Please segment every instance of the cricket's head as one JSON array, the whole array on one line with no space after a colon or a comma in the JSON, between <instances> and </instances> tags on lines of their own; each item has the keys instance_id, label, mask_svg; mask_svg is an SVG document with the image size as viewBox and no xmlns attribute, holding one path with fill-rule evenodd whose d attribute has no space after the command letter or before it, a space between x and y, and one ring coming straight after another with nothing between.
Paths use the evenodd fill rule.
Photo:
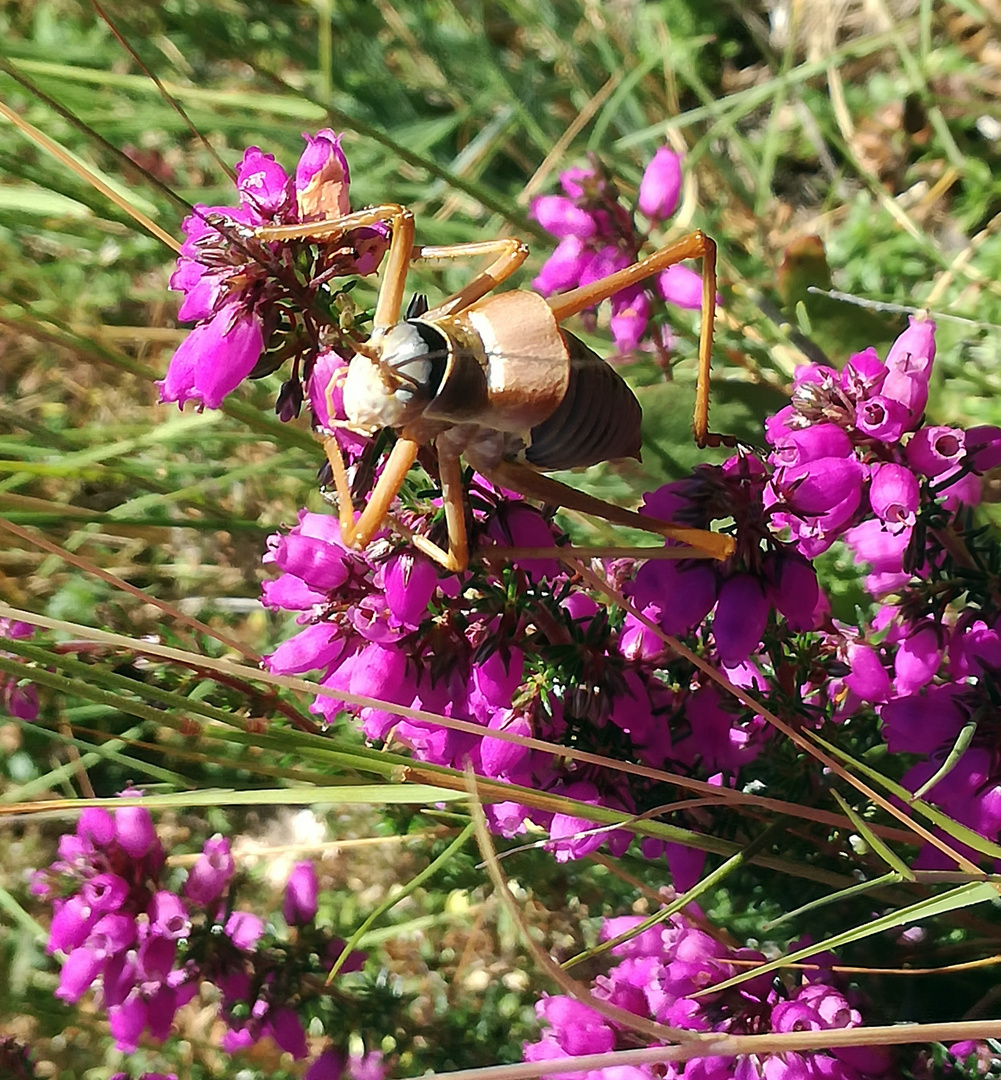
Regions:
<instances>
[{"instance_id":1,"label":"cricket's head","mask_svg":"<svg viewBox=\"0 0 1001 1080\"><path fill-rule=\"evenodd\" d=\"M376 330L363 352L359 351L351 361L345 381L343 400L345 413L352 427L373 431L386 427L398 429L415 420L434 397L443 377L448 357L448 340L433 324L409 319L380 332Z\"/></svg>"}]
</instances>

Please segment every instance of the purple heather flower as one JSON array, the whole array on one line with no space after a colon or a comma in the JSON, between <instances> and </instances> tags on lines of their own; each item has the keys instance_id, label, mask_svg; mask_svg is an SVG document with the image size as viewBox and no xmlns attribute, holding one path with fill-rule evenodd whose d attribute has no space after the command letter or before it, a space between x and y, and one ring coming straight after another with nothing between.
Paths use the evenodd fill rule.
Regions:
<instances>
[{"instance_id":1,"label":"purple heather flower","mask_svg":"<svg viewBox=\"0 0 1001 1080\"><path fill-rule=\"evenodd\" d=\"M972 466L975 472L982 474L998 466L1001 462L1001 428L987 425L967 429L965 436L966 449L972 460Z\"/></svg>"},{"instance_id":2,"label":"purple heather flower","mask_svg":"<svg viewBox=\"0 0 1001 1080\"><path fill-rule=\"evenodd\" d=\"M130 886L128 882L117 874L109 873L100 873L83 882L80 894L88 906L95 912L112 912L118 910L128 894Z\"/></svg>"},{"instance_id":3,"label":"purple heather flower","mask_svg":"<svg viewBox=\"0 0 1001 1080\"><path fill-rule=\"evenodd\" d=\"M864 434L885 443L895 443L904 432L912 428L916 419L909 406L912 400L912 395L906 395L903 401L887 394L879 394L859 402L856 411L856 427Z\"/></svg>"},{"instance_id":4,"label":"purple heather flower","mask_svg":"<svg viewBox=\"0 0 1001 1080\"><path fill-rule=\"evenodd\" d=\"M761 580L749 574L736 574L722 582L713 618L713 635L717 651L723 664L731 666L747 658L759 645L767 622L770 606Z\"/></svg>"},{"instance_id":5,"label":"purple heather flower","mask_svg":"<svg viewBox=\"0 0 1001 1080\"><path fill-rule=\"evenodd\" d=\"M193 866L184 885L184 894L195 904L206 906L219 899L231 880L235 871L235 865L230 849L228 838L217 834L205 842L202 853Z\"/></svg>"},{"instance_id":6,"label":"purple heather flower","mask_svg":"<svg viewBox=\"0 0 1001 1080\"><path fill-rule=\"evenodd\" d=\"M351 210L348 197L349 173L348 162L341 148L342 135L337 135L330 129L323 129L314 136L304 132L303 137L308 144L297 165L294 183L297 204L300 219L306 221L316 218L326 218L345 215Z\"/></svg>"},{"instance_id":7,"label":"purple heather flower","mask_svg":"<svg viewBox=\"0 0 1001 1080\"><path fill-rule=\"evenodd\" d=\"M546 231L560 238L571 236L586 240L597 233L597 225L593 215L577 205L573 200L559 196L539 196L532 201L530 213Z\"/></svg>"},{"instance_id":8,"label":"purple heather flower","mask_svg":"<svg viewBox=\"0 0 1001 1080\"><path fill-rule=\"evenodd\" d=\"M672 216L677 208L682 185L681 157L665 145L658 150L646 168L639 187L637 204L640 211L650 220L663 221Z\"/></svg>"},{"instance_id":9,"label":"purple heather flower","mask_svg":"<svg viewBox=\"0 0 1001 1080\"><path fill-rule=\"evenodd\" d=\"M905 467L891 463L881 463L873 467L869 492L870 504L875 515L890 526L912 526L915 522L920 499L918 482L913 473Z\"/></svg>"},{"instance_id":10,"label":"purple heather flower","mask_svg":"<svg viewBox=\"0 0 1001 1080\"><path fill-rule=\"evenodd\" d=\"M935 336L936 324L930 319L919 319L912 315L909 319L909 325L898 337L891 346L888 352L885 363L889 372L927 379L929 377L935 356Z\"/></svg>"},{"instance_id":11,"label":"purple heather flower","mask_svg":"<svg viewBox=\"0 0 1001 1080\"><path fill-rule=\"evenodd\" d=\"M347 1061L343 1052L331 1046L321 1054L310 1066L304 1075L303 1080L342 1080L346 1070Z\"/></svg>"},{"instance_id":12,"label":"purple heather flower","mask_svg":"<svg viewBox=\"0 0 1001 1080\"><path fill-rule=\"evenodd\" d=\"M847 504L852 508L843 514L843 520L848 520L861 499L861 489L866 473L865 467L853 458L827 457L814 459L803 464L784 468L775 474L774 483L786 506L795 513L810 516L822 515Z\"/></svg>"},{"instance_id":13,"label":"purple heather flower","mask_svg":"<svg viewBox=\"0 0 1001 1080\"><path fill-rule=\"evenodd\" d=\"M898 646L894 663L894 686L897 694L903 696L915 693L928 684L938 671L944 650L943 629L937 623L925 621L912 628L909 634Z\"/></svg>"},{"instance_id":14,"label":"purple heather flower","mask_svg":"<svg viewBox=\"0 0 1001 1080\"><path fill-rule=\"evenodd\" d=\"M563 238L546 261L532 284L534 289L545 296L574 287L578 284L588 264L594 258L594 253L580 237L571 235Z\"/></svg>"},{"instance_id":15,"label":"purple heather flower","mask_svg":"<svg viewBox=\"0 0 1001 1080\"><path fill-rule=\"evenodd\" d=\"M437 589L438 579L437 571L429 559L421 555L406 552L391 557L382 572L382 586L385 591L386 604L396 624L407 629L416 629L427 614L429 604Z\"/></svg>"},{"instance_id":16,"label":"purple heather flower","mask_svg":"<svg viewBox=\"0 0 1001 1080\"><path fill-rule=\"evenodd\" d=\"M290 211L292 199L292 183L286 172L275 160L273 155L265 153L256 147L249 147L236 167L237 186L242 204L262 220L281 219Z\"/></svg>"},{"instance_id":17,"label":"purple heather flower","mask_svg":"<svg viewBox=\"0 0 1001 1080\"><path fill-rule=\"evenodd\" d=\"M876 649L864 643L854 643L849 646L847 658L851 673L845 677L845 684L866 702L886 702L890 694L890 678Z\"/></svg>"},{"instance_id":18,"label":"purple heather flower","mask_svg":"<svg viewBox=\"0 0 1001 1080\"><path fill-rule=\"evenodd\" d=\"M852 453L852 442L844 428L833 423L818 423L805 428L782 431L781 435L771 440L775 448L770 459L776 466L794 466L825 458L849 458Z\"/></svg>"},{"instance_id":19,"label":"purple heather flower","mask_svg":"<svg viewBox=\"0 0 1001 1080\"><path fill-rule=\"evenodd\" d=\"M661 272L657 277L657 289L661 297L666 301L684 309L700 310L702 306L703 283L701 275L690 268L681 264L676 264Z\"/></svg>"},{"instance_id":20,"label":"purple heather flower","mask_svg":"<svg viewBox=\"0 0 1001 1080\"><path fill-rule=\"evenodd\" d=\"M243 950L252 950L264 932L264 922L255 914L244 911L235 911L230 914L225 925L225 933L237 948Z\"/></svg>"},{"instance_id":21,"label":"purple heather flower","mask_svg":"<svg viewBox=\"0 0 1001 1080\"><path fill-rule=\"evenodd\" d=\"M187 400L197 399L207 408L218 408L224 398L248 375L260 357L264 342L261 319L235 301L222 306L209 321L201 323L190 331L173 356L165 379L158 383L161 403L177 402L181 407Z\"/></svg>"},{"instance_id":22,"label":"purple heather flower","mask_svg":"<svg viewBox=\"0 0 1001 1080\"><path fill-rule=\"evenodd\" d=\"M951 743L960 731L966 719L956 700L956 687L949 685L928 687L923 693L895 697L878 709L883 728L884 737L890 751L921 754L930 754L944 744Z\"/></svg>"},{"instance_id":23,"label":"purple heather flower","mask_svg":"<svg viewBox=\"0 0 1001 1080\"><path fill-rule=\"evenodd\" d=\"M768 583L768 599L784 617L790 628L796 631L807 631L815 628L818 609L822 596L815 569L806 559L794 551L783 549L768 553L764 561L765 576Z\"/></svg>"},{"instance_id":24,"label":"purple heather flower","mask_svg":"<svg viewBox=\"0 0 1001 1080\"><path fill-rule=\"evenodd\" d=\"M168 890L159 890L152 897L149 908L150 932L173 941L185 938L189 935L191 928L191 917L181 898Z\"/></svg>"},{"instance_id":25,"label":"purple heather flower","mask_svg":"<svg viewBox=\"0 0 1001 1080\"><path fill-rule=\"evenodd\" d=\"M612 311L609 327L619 352L629 352L637 348L644 334L650 317L651 309L649 298L643 286L635 286L614 295L611 303Z\"/></svg>"},{"instance_id":26,"label":"purple heather flower","mask_svg":"<svg viewBox=\"0 0 1001 1080\"><path fill-rule=\"evenodd\" d=\"M640 568L628 592L635 605L642 610L652 603L659 607L661 628L668 634L684 634L702 621L716 603L718 588L718 577L715 569L703 561L650 560Z\"/></svg>"},{"instance_id":27,"label":"purple heather flower","mask_svg":"<svg viewBox=\"0 0 1001 1080\"><path fill-rule=\"evenodd\" d=\"M907 444L905 450L908 464L915 472L927 477L935 477L958 465L966 452L966 433L961 429L938 426L936 427L924 427L915 432Z\"/></svg>"},{"instance_id":28,"label":"purple heather flower","mask_svg":"<svg viewBox=\"0 0 1001 1080\"><path fill-rule=\"evenodd\" d=\"M887 368L879 358L875 348L870 347L862 352L854 354L850 357L841 375L841 384L846 393L853 399L857 401L879 394L887 375Z\"/></svg>"},{"instance_id":29,"label":"purple heather flower","mask_svg":"<svg viewBox=\"0 0 1001 1080\"><path fill-rule=\"evenodd\" d=\"M141 858L159 845L152 819L148 811L140 806L117 808L114 814L116 839L127 854L136 859Z\"/></svg>"},{"instance_id":30,"label":"purple heather flower","mask_svg":"<svg viewBox=\"0 0 1001 1080\"><path fill-rule=\"evenodd\" d=\"M318 883L314 864L310 861L303 861L295 864L288 880L283 905L283 915L288 925L304 926L313 921L318 909Z\"/></svg>"}]
</instances>

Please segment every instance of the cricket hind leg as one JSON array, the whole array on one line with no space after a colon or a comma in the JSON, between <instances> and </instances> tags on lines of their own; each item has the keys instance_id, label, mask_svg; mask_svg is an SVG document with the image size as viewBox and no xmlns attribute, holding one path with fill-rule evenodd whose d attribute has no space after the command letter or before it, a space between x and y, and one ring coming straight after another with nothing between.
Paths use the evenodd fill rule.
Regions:
<instances>
[{"instance_id":1,"label":"cricket hind leg","mask_svg":"<svg viewBox=\"0 0 1001 1080\"><path fill-rule=\"evenodd\" d=\"M539 473L526 464L516 461L502 461L484 474L495 484L512 489L528 497L603 519L615 524L643 530L688 545L691 550L685 557L724 560L732 554L735 546L733 538L725 534L680 526L622 508L577 490L550 477ZM649 557L654 557L658 549L651 549Z\"/></svg>"},{"instance_id":2,"label":"cricket hind leg","mask_svg":"<svg viewBox=\"0 0 1001 1080\"><path fill-rule=\"evenodd\" d=\"M625 288L636 285L671 266L688 259L699 258L702 263L702 298L695 405L693 413L693 433L699 448L737 445L735 437L709 431L709 412L712 346L714 336L716 292L716 243L701 231L696 231L672 244L665 246L645 259L590 284L549 298L549 304L558 322L597 304Z\"/></svg>"}]
</instances>

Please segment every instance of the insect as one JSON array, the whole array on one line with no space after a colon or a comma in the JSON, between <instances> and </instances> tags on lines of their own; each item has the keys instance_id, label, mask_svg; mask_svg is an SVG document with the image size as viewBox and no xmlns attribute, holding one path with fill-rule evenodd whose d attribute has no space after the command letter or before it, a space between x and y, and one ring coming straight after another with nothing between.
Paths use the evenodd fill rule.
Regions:
<instances>
[{"instance_id":1,"label":"insect","mask_svg":"<svg viewBox=\"0 0 1001 1080\"><path fill-rule=\"evenodd\" d=\"M560 325L567 318L687 258L703 260L703 298L694 428L700 447L721 442L708 429L708 395L716 284L714 241L697 231L638 262L593 283L547 299L525 288L493 293L528 257L527 245L513 238L444 246L415 246L413 213L398 204L384 204L317 223L259 228L254 232L262 242L301 239L330 242L351 229L388 223L391 237L369 341L349 345L355 352L344 383L344 409L351 429L368 435L390 427L398 437L368 502L357 521L343 458L333 436L324 441L338 496L342 540L350 546L363 549L381 527L422 445L433 445L437 454L448 538L447 550L416 534L413 545L451 571L464 570L469 559L461 463L463 459L491 481L530 497L675 539L693 547L692 555L723 559L733 550L730 537L681 527L614 506L544 475L544 471L588 466L614 458L639 456L641 408L631 390L611 366ZM407 272L414 263L492 255L493 261L464 287L418 317L401 319Z\"/></svg>"}]
</instances>

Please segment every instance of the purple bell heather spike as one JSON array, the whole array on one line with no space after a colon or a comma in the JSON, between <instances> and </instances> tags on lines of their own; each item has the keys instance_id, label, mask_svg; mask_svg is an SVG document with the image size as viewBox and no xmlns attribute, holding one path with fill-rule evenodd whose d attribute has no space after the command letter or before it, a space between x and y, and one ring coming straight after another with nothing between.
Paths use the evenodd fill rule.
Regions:
<instances>
[{"instance_id":1,"label":"purple bell heather spike","mask_svg":"<svg viewBox=\"0 0 1001 1080\"><path fill-rule=\"evenodd\" d=\"M880 392L888 373L886 366L879 358L875 348L870 348L851 356L840 376L841 386L850 399L857 401L864 400Z\"/></svg>"},{"instance_id":2,"label":"purple bell heather spike","mask_svg":"<svg viewBox=\"0 0 1001 1080\"><path fill-rule=\"evenodd\" d=\"M272 653L262 658L265 668L274 673L287 675L302 674L312 670L326 670L343 656L348 645L342 629L330 622L322 621L309 626L284 642Z\"/></svg>"},{"instance_id":3,"label":"purple bell heather spike","mask_svg":"<svg viewBox=\"0 0 1001 1080\"><path fill-rule=\"evenodd\" d=\"M295 864L289 877L283 903L283 915L288 925L304 926L312 922L318 910L318 882L314 865L311 861L303 861Z\"/></svg>"},{"instance_id":4,"label":"purple bell heather spike","mask_svg":"<svg viewBox=\"0 0 1001 1080\"><path fill-rule=\"evenodd\" d=\"M937 623L926 622L916 626L899 646L894 661L894 685L897 696L907 696L915 693L930 682L939 669L944 651L943 630Z\"/></svg>"},{"instance_id":5,"label":"purple bell heather spike","mask_svg":"<svg viewBox=\"0 0 1001 1080\"><path fill-rule=\"evenodd\" d=\"M721 661L728 667L745 660L759 646L768 618L770 605L760 580L748 574L737 574L722 582L713 618L713 636Z\"/></svg>"},{"instance_id":6,"label":"purple bell heather spike","mask_svg":"<svg viewBox=\"0 0 1001 1080\"><path fill-rule=\"evenodd\" d=\"M612 312L609 327L619 351L625 353L635 350L643 337L649 320L651 307L649 297L640 285L616 294L611 299Z\"/></svg>"},{"instance_id":7,"label":"purple bell heather spike","mask_svg":"<svg viewBox=\"0 0 1001 1080\"><path fill-rule=\"evenodd\" d=\"M677 208L682 185L682 169L680 156L665 145L658 150L644 172L639 188L637 205L640 211L649 219L655 221L662 221L671 217Z\"/></svg>"},{"instance_id":8,"label":"purple bell heather spike","mask_svg":"<svg viewBox=\"0 0 1001 1080\"><path fill-rule=\"evenodd\" d=\"M203 847L203 851L193 866L184 885L184 893L193 903L205 906L217 900L227 887L235 871L235 863L231 853L228 838L217 834L206 841Z\"/></svg>"},{"instance_id":9,"label":"purple bell heather spike","mask_svg":"<svg viewBox=\"0 0 1001 1080\"><path fill-rule=\"evenodd\" d=\"M147 810L140 806L124 807L115 811L115 825L116 839L126 853L136 859L140 858L154 849L158 842L152 818Z\"/></svg>"},{"instance_id":10,"label":"purple bell heather spike","mask_svg":"<svg viewBox=\"0 0 1001 1080\"><path fill-rule=\"evenodd\" d=\"M703 284L701 275L685 265L677 264L667 268L657 276L657 289L661 297L667 302L682 308L692 310L700 310L702 306L702 296Z\"/></svg>"},{"instance_id":11,"label":"purple bell heather spike","mask_svg":"<svg viewBox=\"0 0 1001 1080\"><path fill-rule=\"evenodd\" d=\"M898 337L891 346L886 358L886 367L892 373L921 377L927 383L935 357L935 336L936 324L930 319L919 319L912 315L909 319L909 326Z\"/></svg>"},{"instance_id":12,"label":"purple bell heather spike","mask_svg":"<svg viewBox=\"0 0 1001 1080\"><path fill-rule=\"evenodd\" d=\"M292 182L283 168L275 160L273 155L264 153L258 147L249 147L236 167L238 191L243 205L259 215L264 220L286 216L292 206Z\"/></svg>"},{"instance_id":13,"label":"purple bell heather spike","mask_svg":"<svg viewBox=\"0 0 1001 1080\"><path fill-rule=\"evenodd\" d=\"M177 402L181 407L188 400L198 400L207 408L218 408L224 399L252 370L264 349L261 318L238 302L230 302L221 308L210 320L193 328L172 356L165 379L158 382L161 403Z\"/></svg>"},{"instance_id":14,"label":"purple bell heather spike","mask_svg":"<svg viewBox=\"0 0 1001 1080\"><path fill-rule=\"evenodd\" d=\"M303 133L307 146L300 158L296 169L294 185L300 220L307 220L347 215L350 210L348 191L350 177L347 159L341 149L342 135L335 134L331 129L322 129L314 135Z\"/></svg>"},{"instance_id":15,"label":"purple bell heather spike","mask_svg":"<svg viewBox=\"0 0 1001 1080\"><path fill-rule=\"evenodd\" d=\"M851 670L845 678L846 685L865 701L879 703L887 701L890 693L890 678L875 648L863 643L853 643L848 647L847 660Z\"/></svg>"},{"instance_id":16,"label":"purple bell heather spike","mask_svg":"<svg viewBox=\"0 0 1001 1080\"><path fill-rule=\"evenodd\" d=\"M984 425L968 429L965 434L966 449L971 458L974 471L981 474L1001 464L1001 428L988 425Z\"/></svg>"},{"instance_id":17,"label":"purple bell heather spike","mask_svg":"<svg viewBox=\"0 0 1001 1080\"><path fill-rule=\"evenodd\" d=\"M911 412L907 404L892 397L880 394L873 396L857 405L855 420L857 429L865 435L888 444L896 443L904 432L915 426L916 418Z\"/></svg>"},{"instance_id":18,"label":"purple bell heather spike","mask_svg":"<svg viewBox=\"0 0 1001 1080\"><path fill-rule=\"evenodd\" d=\"M534 289L544 296L575 287L579 284L582 276L594 256L594 252L579 237L571 235L563 238L546 261L532 284Z\"/></svg>"},{"instance_id":19,"label":"purple bell heather spike","mask_svg":"<svg viewBox=\"0 0 1001 1080\"><path fill-rule=\"evenodd\" d=\"M570 200L561 196L552 195L535 198L531 204L530 215L538 221L546 231L560 238L574 236L580 239L588 239L596 234L597 226L593 215Z\"/></svg>"},{"instance_id":20,"label":"purple bell heather spike","mask_svg":"<svg viewBox=\"0 0 1001 1080\"><path fill-rule=\"evenodd\" d=\"M890 463L884 463L873 466L869 494L871 507L876 516L891 526L900 525L913 526L920 501L918 480L911 471L903 466Z\"/></svg>"},{"instance_id":21,"label":"purple bell heather spike","mask_svg":"<svg viewBox=\"0 0 1001 1080\"><path fill-rule=\"evenodd\" d=\"M935 477L956 466L966 453L966 434L962 429L937 426L935 427L923 427L916 431L908 442L905 449L908 465L916 472L927 477Z\"/></svg>"}]
</instances>

